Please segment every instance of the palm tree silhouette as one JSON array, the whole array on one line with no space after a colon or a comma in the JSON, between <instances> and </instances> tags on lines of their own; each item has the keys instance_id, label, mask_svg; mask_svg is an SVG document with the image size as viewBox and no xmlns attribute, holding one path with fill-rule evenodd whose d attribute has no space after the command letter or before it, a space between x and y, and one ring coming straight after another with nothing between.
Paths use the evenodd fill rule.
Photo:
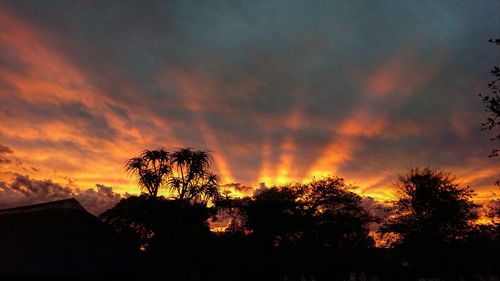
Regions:
<instances>
[{"instance_id":1,"label":"palm tree silhouette","mask_svg":"<svg viewBox=\"0 0 500 281\"><path fill-rule=\"evenodd\" d=\"M202 203L206 203L210 200L219 197L219 192L218 187L220 180L218 176L209 171L209 169L213 161L213 157L208 151L196 150L189 148L182 148L177 150L170 155L171 173L168 182L169 187L172 191L177 192L178 199L191 202L193 201Z\"/></svg>"},{"instance_id":2,"label":"palm tree silhouette","mask_svg":"<svg viewBox=\"0 0 500 281\"><path fill-rule=\"evenodd\" d=\"M165 177L171 173L170 158L170 153L163 148L159 148L155 150L144 150L139 157L132 158L126 161L125 168L130 174L138 177L138 181L141 189L145 189L152 198L156 198L159 189L165 181Z\"/></svg>"}]
</instances>

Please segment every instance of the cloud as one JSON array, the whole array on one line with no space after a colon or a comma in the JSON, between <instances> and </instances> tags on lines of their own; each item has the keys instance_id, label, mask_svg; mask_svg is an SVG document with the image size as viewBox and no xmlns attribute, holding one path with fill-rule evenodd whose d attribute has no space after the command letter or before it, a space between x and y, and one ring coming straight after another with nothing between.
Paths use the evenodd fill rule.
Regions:
<instances>
[{"instance_id":1,"label":"cloud","mask_svg":"<svg viewBox=\"0 0 500 281\"><path fill-rule=\"evenodd\" d=\"M249 196L253 194L254 188L251 186L244 185L240 183L230 183L228 184L223 184L221 187L221 193L223 194L227 194L233 197Z\"/></svg>"},{"instance_id":2,"label":"cloud","mask_svg":"<svg viewBox=\"0 0 500 281\"><path fill-rule=\"evenodd\" d=\"M485 211L497 219L500 219L500 199L491 199L493 200L489 200L484 203L483 204Z\"/></svg>"},{"instance_id":3,"label":"cloud","mask_svg":"<svg viewBox=\"0 0 500 281\"><path fill-rule=\"evenodd\" d=\"M13 151L8 147L1 144L0 145L0 154L6 154L13 153Z\"/></svg>"},{"instance_id":4,"label":"cloud","mask_svg":"<svg viewBox=\"0 0 500 281\"><path fill-rule=\"evenodd\" d=\"M114 206L119 200L124 197L114 192L112 188L99 184L96 185L96 189L90 188L86 189L74 188L61 185L50 180L41 180L33 179L25 175L15 174L10 182L0 181L0 209L51 201L71 198L75 198L90 212L97 215Z\"/></svg>"},{"instance_id":5,"label":"cloud","mask_svg":"<svg viewBox=\"0 0 500 281\"><path fill-rule=\"evenodd\" d=\"M78 190L75 193L75 198L90 212L97 215L113 207L117 202L123 198L120 194L114 192L112 187L108 187L101 184L96 184L96 189L91 188Z\"/></svg>"},{"instance_id":6,"label":"cloud","mask_svg":"<svg viewBox=\"0 0 500 281\"><path fill-rule=\"evenodd\" d=\"M0 6L0 132L4 144L15 149L16 155L27 166L39 169L35 174L60 181L67 175L86 187L99 183L113 186L118 193L139 191L123 171L123 162L143 150L163 145L171 149L186 146L212 150L215 160L214 170L225 183L238 182L243 186L256 186L264 180L268 185L335 173L361 185L360 190L372 196L390 197L392 181L409 167L430 165L451 170L485 193L492 185L485 184L493 175L486 167L497 167L497 160L488 159L488 136L479 132L483 109L477 94L486 84L487 68L498 56L486 42L500 24L495 0L455 5L448 2L413 4L400 1L383 5L362 2L344 5L330 1L306 2L255 2L246 1L208 5L183 1L170 1L146 4L131 2L80 2L73 5L58 2L44 3L36 1L1 1ZM1 166L13 160L0 154Z\"/></svg>"},{"instance_id":7,"label":"cloud","mask_svg":"<svg viewBox=\"0 0 500 281\"><path fill-rule=\"evenodd\" d=\"M366 210L371 213L374 217L378 218L383 219L387 217L391 210L391 207L390 202L384 201L380 201L374 198L367 196L363 197L362 196L361 206Z\"/></svg>"},{"instance_id":8,"label":"cloud","mask_svg":"<svg viewBox=\"0 0 500 281\"><path fill-rule=\"evenodd\" d=\"M9 147L0 144L0 165L3 164L8 164L12 163L12 160L3 155L14 153L13 152Z\"/></svg>"}]
</instances>

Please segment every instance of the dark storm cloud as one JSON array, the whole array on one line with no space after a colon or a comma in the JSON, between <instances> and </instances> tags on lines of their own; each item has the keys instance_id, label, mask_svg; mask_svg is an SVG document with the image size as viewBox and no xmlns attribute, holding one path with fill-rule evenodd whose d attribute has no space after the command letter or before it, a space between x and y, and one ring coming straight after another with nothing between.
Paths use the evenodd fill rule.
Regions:
<instances>
[{"instance_id":1,"label":"dark storm cloud","mask_svg":"<svg viewBox=\"0 0 500 281\"><path fill-rule=\"evenodd\" d=\"M371 2L360 1L338 2L265 1L209 2L171 1L150 3L117 1L93 2L4 1L1 5L18 18L44 31L40 40L67 60L106 102L105 108L124 123L125 131L137 129L138 133L153 138L143 144L183 145L209 149L224 157L235 181L252 184L258 180L260 169L266 165L273 175L286 168L294 179L306 178L323 154L344 159L341 163L327 168L356 179L379 175L379 182L388 183L395 174L408 167L420 165L434 165L442 167L475 165L486 168L483 147L488 138L477 131L481 121L482 104L476 95L487 82L488 69L499 57L486 41L497 34L500 21L497 14L499 3L492 1L475 2L427 1L415 3L397 1ZM39 104L19 99L13 94L3 98L2 112L28 122L48 122L55 119L74 124L83 134L105 140L125 138L101 110L79 102ZM0 55L0 67L17 72L26 71L25 62L16 60L15 54ZM341 151L329 148L347 138L352 145Z\"/></svg>"}]
</instances>

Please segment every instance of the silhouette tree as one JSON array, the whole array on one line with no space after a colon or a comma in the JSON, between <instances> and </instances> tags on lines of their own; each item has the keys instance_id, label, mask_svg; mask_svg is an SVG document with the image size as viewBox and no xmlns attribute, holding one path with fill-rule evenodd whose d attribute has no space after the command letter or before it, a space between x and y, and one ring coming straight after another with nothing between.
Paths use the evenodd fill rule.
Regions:
<instances>
[{"instance_id":1,"label":"silhouette tree","mask_svg":"<svg viewBox=\"0 0 500 281\"><path fill-rule=\"evenodd\" d=\"M137 177L141 189L145 189L152 198L156 198L159 189L165 181L165 177L171 173L170 160L170 154L163 148L159 148L155 150L144 150L139 157L135 157L128 160L125 165L125 169L132 175Z\"/></svg>"},{"instance_id":2,"label":"silhouette tree","mask_svg":"<svg viewBox=\"0 0 500 281\"><path fill-rule=\"evenodd\" d=\"M297 201L297 196L292 189L285 187L274 187L260 191L255 194L253 199L243 206L243 211L245 218L246 227L260 240L268 247L278 247L296 244L297 240L301 238L301 233L303 222L303 214Z\"/></svg>"},{"instance_id":3,"label":"silhouette tree","mask_svg":"<svg viewBox=\"0 0 500 281\"><path fill-rule=\"evenodd\" d=\"M121 200L112 208L106 211L99 216L100 219L109 224L120 234L127 238L132 245L137 249L145 251L149 249L152 237L159 227L158 219L162 217L156 214L157 206L161 202L165 200L163 197L157 197L153 198L144 194L139 196L130 196Z\"/></svg>"},{"instance_id":4,"label":"silhouette tree","mask_svg":"<svg viewBox=\"0 0 500 281\"><path fill-rule=\"evenodd\" d=\"M171 190L177 193L178 198L181 200L201 202L206 204L211 200L219 197L219 184L220 180L218 176L209 171L209 169L213 161L211 154L209 152L200 150L194 150L190 148L182 148L175 151L171 154L171 172L168 179L168 185Z\"/></svg>"},{"instance_id":5,"label":"silhouette tree","mask_svg":"<svg viewBox=\"0 0 500 281\"><path fill-rule=\"evenodd\" d=\"M171 153L162 148L154 150L144 150L139 157L135 157L128 160L125 165L125 169L132 175L136 176L142 190L146 190L149 195L153 198L157 197L158 191L162 186L177 194L176 198L190 202L207 203L220 195L219 190L220 178L209 170L213 160L212 156L209 152L201 150L194 150L190 148L181 148Z\"/></svg>"},{"instance_id":6,"label":"silhouette tree","mask_svg":"<svg viewBox=\"0 0 500 281\"><path fill-rule=\"evenodd\" d=\"M482 267L488 266L491 268L497 268L500 263L500 207L495 205L495 201L491 201L490 204L486 203L483 207L484 212L485 211L483 219L488 220L487 223L481 224L477 224L469 236L467 243L468 256L474 257L473 263L477 266ZM500 271L499 267L497 271Z\"/></svg>"},{"instance_id":7,"label":"silhouette tree","mask_svg":"<svg viewBox=\"0 0 500 281\"><path fill-rule=\"evenodd\" d=\"M447 173L429 168L420 169L416 168L400 176L397 185L397 200L394 205L395 211L393 216L380 227L381 234L396 234L397 238L394 242L396 245L412 243L419 244L435 242L451 242L464 239L472 228L474 220L478 218L475 210L478 206L470 200L475 193L468 187L462 187Z\"/></svg>"},{"instance_id":8,"label":"silhouette tree","mask_svg":"<svg viewBox=\"0 0 500 281\"><path fill-rule=\"evenodd\" d=\"M372 217L361 205L361 197L351 191L356 187L345 184L343 178L333 177L329 177L304 184L297 183L288 185L257 189L252 198L235 199L231 200L227 198L223 199L226 208L233 209L233 219L228 229L236 233L228 238L240 237L242 244L250 243L251 247L244 249L260 259L263 264L269 265L265 271L282 274L280 278L301 278L301 274L315 275L314 279L320 280L319 275L325 276L326 280L334 278L345 278L348 271L356 267L366 264L361 253L373 245L373 240L369 235L368 224L373 221ZM278 268L282 273L277 273Z\"/></svg>"},{"instance_id":9,"label":"silhouette tree","mask_svg":"<svg viewBox=\"0 0 500 281\"><path fill-rule=\"evenodd\" d=\"M100 215L100 219L109 224L131 244L136 249L142 250L142 272L153 275L167 271L171 277L177 280L186 280L182 275L189 274L190 267L205 263L211 249L213 235L210 231L207 219L214 214L213 209L207 208L204 204L192 203L184 200L174 199L167 199L162 196L154 197L144 194L137 196L130 196L121 200L116 206Z\"/></svg>"},{"instance_id":10,"label":"silhouette tree","mask_svg":"<svg viewBox=\"0 0 500 281\"><path fill-rule=\"evenodd\" d=\"M481 97L486 106L486 111L490 113L486 120L482 125L482 130L492 130L498 126L500 126L500 95L499 90L498 81L500 81L500 69L498 66L494 66L490 71L493 77L488 86L491 92L486 95L480 94ZM493 149L489 157L497 157L500 151L499 149ZM490 39L489 42L494 43L498 46L500 46L500 39ZM491 139L494 140L500 141L500 133L498 133ZM500 185L499 181L496 183Z\"/></svg>"},{"instance_id":11,"label":"silhouette tree","mask_svg":"<svg viewBox=\"0 0 500 281\"><path fill-rule=\"evenodd\" d=\"M129 159L126 163L125 168L131 174L137 177L141 188L148 192L139 196L130 196L121 200L116 206L102 214L100 218L111 225L120 233L129 239L131 244L145 252L145 264L147 272L153 272L159 268L165 269L165 265L159 266L163 262L169 264L169 272L175 272L182 275L190 271L189 266L199 266L207 263L208 257L207 253L211 251L213 237L208 224L208 218L215 216L215 208L206 205L219 197L219 178L209 170L213 160L211 155L206 151L181 148L171 153L162 148L154 150L144 150L140 156ZM158 195L159 188L165 188L176 194L173 198L168 199Z\"/></svg>"},{"instance_id":12,"label":"silhouette tree","mask_svg":"<svg viewBox=\"0 0 500 281\"><path fill-rule=\"evenodd\" d=\"M310 221L314 223L306 234L310 235L309 240L314 241L336 248L364 248L373 246L374 241L369 235L368 224L375 220L361 205L362 198L358 195L351 191L357 187L345 184L344 179L337 177L328 177L318 180L314 180L307 184L299 184L294 187L297 192L297 201L306 214L312 217Z\"/></svg>"},{"instance_id":13,"label":"silhouette tree","mask_svg":"<svg viewBox=\"0 0 500 281\"><path fill-rule=\"evenodd\" d=\"M342 178L334 177L329 177L304 184L299 183L262 189L257 191L252 198L234 200L232 206L238 205L240 217L234 218L232 226L241 224L242 220L249 232L275 247L279 247L283 245L316 244L336 248L367 247L373 245L373 240L368 234L368 224L375 219L361 206L361 197L351 191L355 186L346 185Z\"/></svg>"},{"instance_id":14,"label":"silhouette tree","mask_svg":"<svg viewBox=\"0 0 500 281\"><path fill-rule=\"evenodd\" d=\"M421 169L416 168L400 176L397 185L397 200L394 206L394 215L381 225L379 231L383 237L391 241L391 245L399 252L393 257L407 261L408 269L421 276L457 279L459 275L470 274L469 270L471 265L469 261L465 245L474 230L474 223L477 218L476 210L478 206L470 200L475 193L468 187L461 187L448 173L428 168Z\"/></svg>"}]
</instances>

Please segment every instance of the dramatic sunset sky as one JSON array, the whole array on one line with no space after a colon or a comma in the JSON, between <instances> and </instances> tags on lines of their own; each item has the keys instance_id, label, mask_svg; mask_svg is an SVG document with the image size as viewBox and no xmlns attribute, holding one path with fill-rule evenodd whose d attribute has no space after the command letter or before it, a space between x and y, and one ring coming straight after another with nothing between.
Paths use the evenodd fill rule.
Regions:
<instances>
[{"instance_id":1,"label":"dramatic sunset sky","mask_svg":"<svg viewBox=\"0 0 500 281\"><path fill-rule=\"evenodd\" d=\"M214 170L225 183L240 183L240 192L252 192L247 186L270 185L332 174L344 177L347 182L359 185L358 193L380 199L392 198L396 176L412 167L430 166L447 170L477 191L480 198L489 198L495 190L494 181L500 177L499 160L486 157L495 145L489 139L493 134L479 130L487 115L478 93L486 93L492 65L500 64L500 49L487 41L500 35L500 1L299 1L157 1L15 1L2 0L0 4L0 192L8 199L16 192L27 193L27 186L38 192L50 185L68 193L73 191L106 193L112 197L118 194L139 192L136 184L123 170L124 161L139 154L144 149L190 147L211 150L215 159Z\"/></svg>"}]
</instances>

